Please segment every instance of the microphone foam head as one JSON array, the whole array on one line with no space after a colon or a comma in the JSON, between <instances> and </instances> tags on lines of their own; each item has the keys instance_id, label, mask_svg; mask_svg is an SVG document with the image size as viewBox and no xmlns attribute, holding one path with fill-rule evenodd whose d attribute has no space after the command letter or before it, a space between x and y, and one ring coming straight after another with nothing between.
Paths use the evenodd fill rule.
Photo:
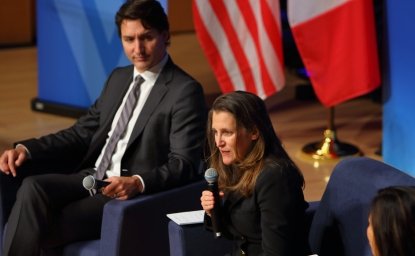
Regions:
<instances>
[{"instance_id":1,"label":"microphone foam head","mask_svg":"<svg viewBox=\"0 0 415 256\"><path fill-rule=\"evenodd\" d=\"M85 189L90 190L94 188L95 184L95 178L91 175L89 175L84 178L82 183Z\"/></svg>"},{"instance_id":2,"label":"microphone foam head","mask_svg":"<svg viewBox=\"0 0 415 256\"><path fill-rule=\"evenodd\" d=\"M218 178L218 174L216 170L214 168L210 168L206 170L204 175L205 179L208 183L212 183L217 182Z\"/></svg>"}]
</instances>

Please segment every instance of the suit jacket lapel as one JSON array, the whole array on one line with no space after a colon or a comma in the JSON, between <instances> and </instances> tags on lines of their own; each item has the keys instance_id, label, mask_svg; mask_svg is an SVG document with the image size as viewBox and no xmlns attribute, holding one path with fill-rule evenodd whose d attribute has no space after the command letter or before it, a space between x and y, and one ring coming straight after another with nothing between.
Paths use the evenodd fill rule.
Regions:
<instances>
[{"instance_id":1,"label":"suit jacket lapel","mask_svg":"<svg viewBox=\"0 0 415 256\"><path fill-rule=\"evenodd\" d=\"M110 110L109 114L103 124L104 129L105 139L110 129L114 119L116 113L120 106L125 95L126 94L133 79L133 75L132 72L128 72L128 76L130 76L123 79L121 80L123 81L127 81L120 85L120 90L118 91L123 92L114 96L114 100L113 98L115 104L113 106Z\"/></svg>"},{"instance_id":2,"label":"suit jacket lapel","mask_svg":"<svg viewBox=\"0 0 415 256\"><path fill-rule=\"evenodd\" d=\"M131 144L141 133L146 125L148 120L164 96L168 92L167 84L172 78L173 66L174 66L173 62L169 59L159 76L152 89L147 99L139 116L135 125L129 141L127 147L131 145Z\"/></svg>"},{"instance_id":3,"label":"suit jacket lapel","mask_svg":"<svg viewBox=\"0 0 415 256\"><path fill-rule=\"evenodd\" d=\"M227 195L225 195L224 200L224 207L228 209L229 211L239 202L244 198L241 194L237 193L230 193Z\"/></svg>"},{"instance_id":4,"label":"suit jacket lapel","mask_svg":"<svg viewBox=\"0 0 415 256\"><path fill-rule=\"evenodd\" d=\"M114 104L111 104L109 114L105 116L104 122L100 125L100 129L97 133L96 137L83 161L80 165L82 168L85 164L89 165L89 161L95 161L105 143L108 133L111 128L111 125L113 121L115 114L119 107L132 81L133 73L133 66L131 66L130 71L126 72L120 77L119 81L121 81L119 85L115 85L119 88L120 93L114 94L112 100Z\"/></svg>"},{"instance_id":5,"label":"suit jacket lapel","mask_svg":"<svg viewBox=\"0 0 415 256\"><path fill-rule=\"evenodd\" d=\"M238 193L228 193L230 194L225 194L223 207L226 213L229 213L230 213L235 206L241 201L245 198L240 194ZM239 234L240 237L241 235L241 234L238 229L239 228L235 227L231 221L227 221L227 228L230 232L232 234ZM230 216L231 215L227 214L225 218L230 218Z\"/></svg>"},{"instance_id":6,"label":"suit jacket lapel","mask_svg":"<svg viewBox=\"0 0 415 256\"><path fill-rule=\"evenodd\" d=\"M113 99L110 100L112 100L114 104L111 104L110 111L109 109L108 115L105 116L105 119L101 126L102 128L100 132L99 130L98 136L96 141L100 143L105 143L108 133L110 130L116 113L120 106L125 95L126 94L133 79L133 66L131 66L131 71L125 73L125 77L121 77L120 79L121 83L118 85L120 93L113 95ZM100 147L101 151L102 147Z\"/></svg>"}]
</instances>

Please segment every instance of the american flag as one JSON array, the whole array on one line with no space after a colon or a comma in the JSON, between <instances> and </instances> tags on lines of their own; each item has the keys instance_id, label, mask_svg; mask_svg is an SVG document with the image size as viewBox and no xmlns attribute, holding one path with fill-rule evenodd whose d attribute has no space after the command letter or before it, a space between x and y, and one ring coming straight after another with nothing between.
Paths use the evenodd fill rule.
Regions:
<instances>
[{"instance_id":1,"label":"american flag","mask_svg":"<svg viewBox=\"0 0 415 256\"><path fill-rule=\"evenodd\" d=\"M198 39L219 84L223 93L239 90L248 91L256 94L263 99L281 90L285 85L281 29L279 0L193 0L193 15L195 28Z\"/></svg>"}]
</instances>

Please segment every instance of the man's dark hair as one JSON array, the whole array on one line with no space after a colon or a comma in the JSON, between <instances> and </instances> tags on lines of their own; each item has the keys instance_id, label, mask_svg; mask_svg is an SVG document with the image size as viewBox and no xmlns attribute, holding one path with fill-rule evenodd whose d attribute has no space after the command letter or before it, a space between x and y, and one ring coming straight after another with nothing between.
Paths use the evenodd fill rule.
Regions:
<instances>
[{"instance_id":1,"label":"man's dark hair","mask_svg":"<svg viewBox=\"0 0 415 256\"><path fill-rule=\"evenodd\" d=\"M146 29L155 29L159 32L165 31L169 32L169 24L167 16L164 10L159 1L153 0L127 0L120 8L116 14L115 18L115 22L117 26L119 36L121 36L121 24L123 20L140 20L143 25Z\"/></svg>"}]
</instances>

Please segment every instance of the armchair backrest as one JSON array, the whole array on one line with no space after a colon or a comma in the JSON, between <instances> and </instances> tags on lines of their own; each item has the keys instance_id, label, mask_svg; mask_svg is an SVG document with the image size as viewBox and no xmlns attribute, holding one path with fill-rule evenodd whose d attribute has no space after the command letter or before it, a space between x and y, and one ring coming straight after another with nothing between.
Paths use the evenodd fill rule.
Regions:
<instances>
[{"instance_id":1,"label":"armchair backrest","mask_svg":"<svg viewBox=\"0 0 415 256\"><path fill-rule=\"evenodd\" d=\"M317 253L320 256L330 255L343 256L371 256L370 249L366 235L366 230L368 223L368 215L371 202L379 189L390 186L398 185L411 186L415 186L415 179L409 175L380 161L364 157L348 158L339 162L335 167L326 188L312 222L309 237L310 246L313 253Z\"/></svg>"}]
</instances>

